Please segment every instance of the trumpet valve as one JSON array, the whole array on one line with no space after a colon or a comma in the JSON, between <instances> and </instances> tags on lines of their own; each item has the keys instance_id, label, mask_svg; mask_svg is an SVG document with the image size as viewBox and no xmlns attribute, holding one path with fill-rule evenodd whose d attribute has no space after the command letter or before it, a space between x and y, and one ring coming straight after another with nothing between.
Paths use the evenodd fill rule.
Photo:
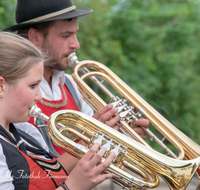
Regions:
<instances>
[{"instance_id":1,"label":"trumpet valve","mask_svg":"<svg viewBox=\"0 0 200 190\"><path fill-rule=\"evenodd\" d=\"M116 96L117 97L112 98L112 101L113 107L117 107L118 108L118 112L117 113L120 117L120 121L126 122L130 127L134 127L133 125L135 121L137 121L140 117L141 119L142 115L139 111L135 111L135 108L132 106L128 106L127 101L127 100L123 98L124 99L120 99L120 98Z\"/></svg>"},{"instance_id":2,"label":"trumpet valve","mask_svg":"<svg viewBox=\"0 0 200 190\"><path fill-rule=\"evenodd\" d=\"M120 167L122 163L123 158L127 151L127 148L121 144L117 142L113 139L102 133L98 131L96 132L94 132L93 135L92 139L89 145L88 144L88 148L92 147L92 145L96 143L100 143L100 148L102 147L106 148L106 151L103 157L106 158L110 155L111 152L113 152L115 153L115 157L114 157L113 161L112 161L115 166Z\"/></svg>"}]
</instances>

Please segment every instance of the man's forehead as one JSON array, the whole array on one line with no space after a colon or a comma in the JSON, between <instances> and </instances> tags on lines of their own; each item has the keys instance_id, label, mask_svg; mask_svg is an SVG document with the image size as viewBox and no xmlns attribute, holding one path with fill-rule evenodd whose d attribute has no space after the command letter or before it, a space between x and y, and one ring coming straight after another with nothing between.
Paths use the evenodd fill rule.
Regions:
<instances>
[{"instance_id":1,"label":"man's forehead","mask_svg":"<svg viewBox=\"0 0 200 190\"><path fill-rule=\"evenodd\" d=\"M59 29L63 31L75 32L78 31L79 27L78 25L77 18L74 18L70 20L69 19L61 20L54 21L54 23L51 28L51 30Z\"/></svg>"}]
</instances>

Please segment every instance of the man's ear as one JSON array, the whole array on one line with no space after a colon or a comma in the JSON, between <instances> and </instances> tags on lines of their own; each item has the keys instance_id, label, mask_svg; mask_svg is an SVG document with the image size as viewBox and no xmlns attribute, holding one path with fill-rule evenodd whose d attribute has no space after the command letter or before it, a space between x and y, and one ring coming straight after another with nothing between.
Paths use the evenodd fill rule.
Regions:
<instances>
[{"instance_id":1,"label":"man's ear","mask_svg":"<svg viewBox=\"0 0 200 190\"><path fill-rule=\"evenodd\" d=\"M28 32L28 36L30 41L37 47L40 49L41 49L43 40L43 36L42 35L38 30L34 28L30 28Z\"/></svg>"}]
</instances>

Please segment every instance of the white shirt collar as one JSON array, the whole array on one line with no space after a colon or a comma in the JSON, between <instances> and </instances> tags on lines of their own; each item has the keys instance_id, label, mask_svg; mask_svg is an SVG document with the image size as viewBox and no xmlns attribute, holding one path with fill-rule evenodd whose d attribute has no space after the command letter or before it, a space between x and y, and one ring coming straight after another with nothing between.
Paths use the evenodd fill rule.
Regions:
<instances>
[{"instance_id":1,"label":"white shirt collar","mask_svg":"<svg viewBox=\"0 0 200 190\"><path fill-rule=\"evenodd\" d=\"M41 82L39 86L40 86L40 90L43 98L44 98L48 100L60 100L62 98L62 94L60 89L59 87L59 83L61 82L63 86L65 82L65 72L63 71L57 70L53 70L52 79L52 90L50 87L48 83L44 78L45 77L43 77Z\"/></svg>"},{"instance_id":2,"label":"white shirt collar","mask_svg":"<svg viewBox=\"0 0 200 190\"><path fill-rule=\"evenodd\" d=\"M59 79L59 80L62 84L62 86L65 82L65 72L63 71L57 70L53 70L52 79L54 78L55 79Z\"/></svg>"}]
</instances>

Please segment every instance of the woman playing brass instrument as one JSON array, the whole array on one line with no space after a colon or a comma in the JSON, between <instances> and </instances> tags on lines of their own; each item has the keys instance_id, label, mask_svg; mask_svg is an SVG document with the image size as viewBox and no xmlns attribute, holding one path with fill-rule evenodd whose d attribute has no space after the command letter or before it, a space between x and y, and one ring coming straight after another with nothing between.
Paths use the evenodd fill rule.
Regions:
<instances>
[{"instance_id":1,"label":"woman playing brass instrument","mask_svg":"<svg viewBox=\"0 0 200 190\"><path fill-rule=\"evenodd\" d=\"M60 190L65 189L78 189L87 190L91 189L98 184L106 179L113 177L113 174L100 174L111 162L115 154L111 154L103 164L96 165L103 155L106 148L102 148L94 155L99 147L99 144L95 144L80 160L70 174L67 173L69 163L61 162L64 160L65 154L56 159L49 154L47 146L38 130L32 125L25 122L29 120L29 110L35 103L41 99L39 84L43 75L43 64L45 59L43 54L29 41L14 34L4 32L0 32L0 37L0 121L0 189L5 189L9 190L18 189L22 190L31 189L56 189Z\"/></svg>"}]
</instances>

